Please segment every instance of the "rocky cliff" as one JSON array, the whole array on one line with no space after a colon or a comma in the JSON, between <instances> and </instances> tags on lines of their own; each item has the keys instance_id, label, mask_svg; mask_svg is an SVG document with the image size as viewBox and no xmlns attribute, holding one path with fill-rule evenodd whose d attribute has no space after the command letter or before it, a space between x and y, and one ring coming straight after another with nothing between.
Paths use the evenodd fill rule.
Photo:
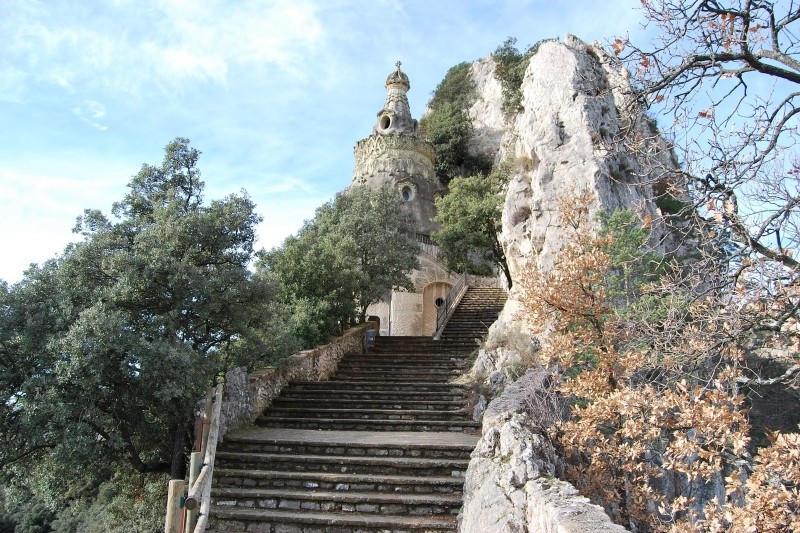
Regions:
<instances>
[{"instance_id":1,"label":"rocky cliff","mask_svg":"<svg viewBox=\"0 0 800 533\"><path fill-rule=\"evenodd\" d=\"M669 145L659 138L653 124L635 112L626 73L600 45L589 45L568 34L562 41L543 41L529 61L521 88L521 109L513 117L503 114L503 94L492 57L475 62L470 69L477 93L469 111L473 132L470 149L506 162L512 167L502 217L502 240L513 280L520 280L531 266L547 270L565 241L565 232L558 224L557 200L585 188L593 193L589 213L620 208L632 209L652 226L652 246L663 254L673 246L661 213L653 200L653 188L670 180L676 164ZM483 426L484 437L475 452L467 475L461 531L620 531L598 507L591 505L566 483L553 479L557 462L551 447L533 427L540 421L516 413L525 410L525 388L511 385L489 405ZM510 369L522 351L535 351L536 342L517 315L518 295L514 288L499 320L492 326L486 346L481 350L473 371L479 381L487 380L497 392L514 376Z\"/></svg>"},{"instance_id":2,"label":"rocky cliff","mask_svg":"<svg viewBox=\"0 0 800 533\"><path fill-rule=\"evenodd\" d=\"M474 63L470 70L477 94L469 112L473 130L470 149L509 163L511 170L502 217L502 240L512 279L521 279L532 264L545 270L552 266L554 255L564 246L565 232L558 224L557 200L587 188L594 198L589 213L624 208L633 210L652 227L652 245L657 252L672 251L676 246L665 227L664 218L653 200L653 185L670 183L677 164L669 145L658 134L653 124L636 112L626 71L598 44L587 44L568 34L562 41L544 41L530 59L521 88L522 100L520 112L511 117L504 115L502 88L494 73L494 62L491 56ZM525 327L513 318L518 306L516 290L512 290L506 308L493 329L494 336ZM487 371L500 370L506 359L501 353L478 362Z\"/></svg>"}]
</instances>

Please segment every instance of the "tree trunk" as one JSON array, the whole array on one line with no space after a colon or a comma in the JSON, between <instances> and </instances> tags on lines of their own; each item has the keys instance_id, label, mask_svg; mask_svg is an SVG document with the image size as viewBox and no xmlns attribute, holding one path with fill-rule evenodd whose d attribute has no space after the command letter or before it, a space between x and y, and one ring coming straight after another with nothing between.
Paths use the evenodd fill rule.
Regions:
<instances>
[{"instance_id":1,"label":"tree trunk","mask_svg":"<svg viewBox=\"0 0 800 533\"><path fill-rule=\"evenodd\" d=\"M187 429L188 421L182 418L174 424L172 434L172 450L170 474L172 479L184 479L186 474L186 464L185 449L187 438Z\"/></svg>"}]
</instances>

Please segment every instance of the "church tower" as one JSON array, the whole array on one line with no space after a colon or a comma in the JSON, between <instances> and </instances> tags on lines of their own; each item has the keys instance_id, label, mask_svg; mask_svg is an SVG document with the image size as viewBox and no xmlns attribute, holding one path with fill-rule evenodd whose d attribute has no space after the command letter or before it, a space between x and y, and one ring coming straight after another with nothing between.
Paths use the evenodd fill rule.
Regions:
<instances>
[{"instance_id":1,"label":"church tower","mask_svg":"<svg viewBox=\"0 0 800 533\"><path fill-rule=\"evenodd\" d=\"M386 185L396 189L415 218L418 234L429 235L440 227L432 220L435 215L434 198L444 190L434 171L435 148L418 135L418 121L412 118L406 93L410 90L409 78L401 69L401 64L398 60L396 69L387 78L385 84L387 94L384 106L377 114L377 121L370 136L357 142L354 150L355 164L352 182L353 186L365 185L375 188Z\"/></svg>"},{"instance_id":2,"label":"church tower","mask_svg":"<svg viewBox=\"0 0 800 533\"><path fill-rule=\"evenodd\" d=\"M395 189L404 202L404 207L412 213L416 221L416 231L421 242L420 268L410 273L414 288L410 291L390 291L381 302L370 306L367 313L380 318L382 335L430 335L435 331L437 310L442 304L457 277L438 260L438 248L428 237L440 227L433 219L436 213L435 198L445 190L434 173L435 148L418 135L418 121L412 118L406 94L411 87L408 77L397 62L397 69L388 76L385 83L387 94L384 106L377 114L377 121L370 136L358 142L354 148L355 158L352 186L367 186L375 188L386 185Z\"/></svg>"}]
</instances>

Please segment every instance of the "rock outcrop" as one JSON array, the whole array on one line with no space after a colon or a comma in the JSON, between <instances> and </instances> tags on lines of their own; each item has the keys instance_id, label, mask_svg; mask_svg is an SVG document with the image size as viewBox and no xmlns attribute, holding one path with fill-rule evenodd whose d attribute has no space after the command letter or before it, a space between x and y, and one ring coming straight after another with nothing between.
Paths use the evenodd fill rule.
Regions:
<instances>
[{"instance_id":1,"label":"rock outcrop","mask_svg":"<svg viewBox=\"0 0 800 533\"><path fill-rule=\"evenodd\" d=\"M524 533L618 533L626 531L623 527L613 524L601 507L592 504L568 483L556 478L558 457L547 437L541 434L528 418L520 414L510 414L502 425L485 427L483 435L472 455L466 475L464 490L464 505L459 516L459 532L464 533Z\"/></svg>"},{"instance_id":2,"label":"rock outcrop","mask_svg":"<svg viewBox=\"0 0 800 533\"><path fill-rule=\"evenodd\" d=\"M677 167L670 145L659 137L652 122L630 110L635 109L625 69L598 44L587 44L568 34L563 41L543 41L529 62L521 88L522 96L521 111L512 117L504 116L502 88L494 73L494 62L491 56L473 64L470 71L476 87L476 98L469 112L473 127L472 150L495 156L495 162L505 161L512 166L502 216L502 241L512 279L521 279L532 265L544 270L552 267L555 256L565 243L565 231L558 223L558 200L566 196L587 189L592 192L594 200L589 209L591 215L601 210L632 209L652 227L652 245L656 251L664 253L674 248L661 212L653 201L653 185L669 181ZM514 319L519 307L518 294L512 289L504 312L492 328L488 338L514 336L525 325ZM476 365L489 372L505 368L514 356L507 351L499 350L481 357Z\"/></svg>"},{"instance_id":3,"label":"rock outcrop","mask_svg":"<svg viewBox=\"0 0 800 533\"><path fill-rule=\"evenodd\" d=\"M511 168L502 217L502 240L512 278L520 280L531 267L550 269L558 252L565 245L566 233L559 225L558 203L561 198L588 189L592 194L590 216L601 210L631 209L650 224L653 250L663 253L673 250L663 215L653 201L653 186L670 182L677 165L669 145L659 137L652 122L632 111L631 91L626 72L600 45L589 45L568 34L563 41L544 41L530 59L521 88L521 110L511 118L503 114L503 95L491 57L475 62L470 69L477 93L469 112L474 131L470 149L494 156L496 164L504 160ZM488 404L483 413L483 437L474 453L467 474L460 532L585 532L626 531L620 526L614 525L600 507L592 505L569 484L556 479L558 459L546 436L532 424L525 395L541 376L524 375ZM513 288L503 312L490 330L486 346L480 352L474 368L475 377L482 381L494 376L492 383L513 382L514 370L533 363L538 342L518 317L519 295Z\"/></svg>"}]
</instances>

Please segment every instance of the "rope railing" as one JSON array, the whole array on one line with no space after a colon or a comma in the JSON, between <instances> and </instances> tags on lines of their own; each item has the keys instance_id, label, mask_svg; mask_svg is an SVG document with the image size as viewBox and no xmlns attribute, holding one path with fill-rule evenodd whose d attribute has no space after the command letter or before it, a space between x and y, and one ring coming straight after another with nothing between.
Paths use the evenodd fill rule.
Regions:
<instances>
[{"instance_id":1,"label":"rope railing","mask_svg":"<svg viewBox=\"0 0 800 533\"><path fill-rule=\"evenodd\" d=\"M439 340L446 324L466 291L467 287L467 274L465 271L452 287L445 300L442 306L437 309L436 325L436 329L433 335L433 340Z\"/></svg>"},{"instance_id":2,"label":"rope railing","mask_svg":"<svg viewBox=\"0 0 800 533\"><path fill-rule=\"evenodd\" d=\"M224 383L220 381L215 387L210 389L206 397L206 408L199 426L198 439L199 449L191 454L188 487L183 479L169 480L167 511L165 522L165 533L204 533L208 524L208 516L210 508L210 497L214 463L219 435L220 420Z\"/></svg>"}]
</instances>

